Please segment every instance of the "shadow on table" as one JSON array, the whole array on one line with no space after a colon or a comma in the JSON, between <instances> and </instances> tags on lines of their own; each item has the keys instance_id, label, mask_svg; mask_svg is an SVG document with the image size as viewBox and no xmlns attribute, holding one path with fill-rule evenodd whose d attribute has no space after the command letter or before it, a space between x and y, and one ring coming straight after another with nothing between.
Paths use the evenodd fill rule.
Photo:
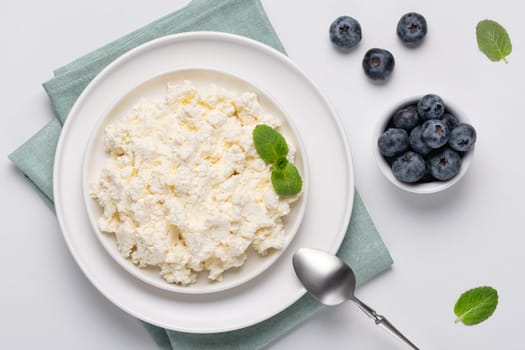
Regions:
<instances>
[{"instance_id":1,"label":"shadow on table","mask_svg":"<svg viewBox=\"0 0 525 350\"><path fill-rule=\"evenodd\" d=\"M467 193L472 190L472 181L469 180L472 174L468 172L461 180L451 187L441 192L429 194L417 194L404 191L394 186L389 186L390 195L399 199L401 203L400 204L415 212L438 212L444 208L457 205L468 197Z\"/></svg>"}]
</instances>

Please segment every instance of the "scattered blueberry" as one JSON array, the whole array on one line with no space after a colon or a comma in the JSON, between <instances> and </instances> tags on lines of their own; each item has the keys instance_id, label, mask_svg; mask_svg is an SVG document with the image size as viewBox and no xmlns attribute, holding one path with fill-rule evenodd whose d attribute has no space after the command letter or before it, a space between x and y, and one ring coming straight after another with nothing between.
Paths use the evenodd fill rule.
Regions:
<instances>
[{"instance_id":1,"label":"scattered blueberry","mask_svg":"<svg viewBox=\"0 0 525 350\"><path fill-rule=\"evenodd\" d=\"M371 80L386 80L391 74L393 70L395 65L395 61L393 56L388 50L376 48L373 48L367 51L363 59L362 64L365 73Z\"/></svg>"},{"instance_id":2,"label":"scattered blueberry","mask_svg":"<svg viewBox=\"0 0 525 350\"><path fill-rule=\"evenodd\" d=\"M434 94L427 94L420 99L417 105L417 109L420 117L424 120L433 119L439 119L444 114L445 110L445 105L442 99L438 96Z\"/></svg>"},{"instance_id":3,"label":"scattered blueberry","mask_svg":"<svg viewBox=\"0 0 525 350\"><path fill-rule=\"evenodd\" d=\"M434 155L429 159L428 164L432 176L437 179L443 181L451 179L459 173L462 161L458 153L448 148L446 148Z\"/></svg>"},{"instance_id":4,"label":"scattered blueberry","mask_svg":"<svg viewBox=\"0 0 525 350\"><path fill-rule=\"evenodd\" d=\"M422 155L426 155L432 151L432 148L431 148L424 143L421 138L422 128L420 124L413 129L412 130L410 134L409 140L411 148L416 152Z\"/></svg>"},{"instance_id":5,"label":"scattered blueberry","mask_svg":"<svg viewBox=\"0 0 525 350\"><path fill-rule=\"evenodd\" d=\"M401 129L390 128L383 133L378 140L378 146L381 154L387 157L392 157L400 154L406 150L409 146L409 139L408 134L405 130Z\"/></svg>"},{"instance_id":6,"label":"scattered blueberry","mask_svg":"<svg viewBox=\"0 0 525 350\"><path fill-rule=\"evenodd\" d=\"M341 16L336 19L331 25L329 31L331 41L339 48L348 49L354 47L361 41L362 35L361 31L361 27L358 21L351 17L347 16Z\"/></svg>"},{"instance_id":7,"label":"scattered blueberry","mask_svg":"<svg viewBox=\"0 0 525 350\"><path fill-rule=\"evenodd\" d=\"M445 112L441 118L441 119L445 124L449 130L450 131L454 129L459 123L459 120L453 115L447 112Z\"/></svg>"},{"instance_id":8,"label":"scattered blueberry","mask_svg":"<svg viewBox=\"0 0 525 350\"><path fill-rule=\"evenodd\" d=\"M434 149L439 148L448 142L449 138L449 131L447 127L443 121L435 119L430 119L422 124L421 139L426 145Z\"/></svg>"},{"instance_id":9,"label":"scattered blueberry","mask_svg":"<svg viewBox=\"0 0 525 350\"><path fill-rule=\"evenodd\" d=\"M411 151L407 151L407 152L395 159L392 165L392 170L394 175L398 180L403 182L412 183L416 182L422 178L425 174L426 166L425 161L421 155L417 153Z\"/></svg>"},{"instance_id":10,"label":"scattered blueberry","mask_svg":"<svg viewBox=\"0 0 525 350\"><path fill-rule=\"evenodd\" d=\"M400 39L404 42L410 44L416 44L423 40L428 30L427 23L424 17L420 14L413 12L405 14L401 17L397 25L397 34Z\"/></svg>"},{"instance_id":11,"label":"scattered blueberry","mask_svg":"<svg viewBox=\"0 0 525 350\"><path fill-rule=\"evenodd\" d=\"M467 152L473 146L476 141L476 131L471 125L467 124L460 124L454 128L450 133L449 146L454 150L462 152Z\"/></svg>"},{"instance_id":12,"label":"scattered blueberry","mask_svg":"<svg viewBox=\"0 0 525 350\"><path fill-rule=\"evenodd\" d=\"M395 127L407 130L407 131L412 130L415 126L419 124L419 118L416 106L412 105L399 110L393 115L392 120Z\"/></svg>"}]
</instances>

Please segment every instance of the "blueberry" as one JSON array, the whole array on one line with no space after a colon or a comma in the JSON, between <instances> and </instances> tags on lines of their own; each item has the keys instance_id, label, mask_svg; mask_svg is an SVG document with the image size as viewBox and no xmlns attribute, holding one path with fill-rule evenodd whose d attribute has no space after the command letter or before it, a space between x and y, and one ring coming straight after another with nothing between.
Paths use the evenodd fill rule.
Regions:
<instances>
[{"instance_id":1,"label":"blueberry","mask_svg":"<svg viewBox=\"0 0 525 350\"><path fill-rule=\"evenodd\" d=\"M417 13L412 12L406 14L401 17L397 25L397 34L400 39L404 42L408 44L416 44L422 41L426 34L428 29L426 20L422 15Z\"/></svg>"},{"instance_id":2,"label":"blueberry","mask_svg":"<svg viewBox=\"0 0 525 350\"><path fill-rule=\"evenodd\" d=\"M387 157L392 157L400 154L408 148L409 144L409 139L408 134L405 130L401 129L390 128L381 135L378 140L378 146L381 154Z\"/></svg>"},{"instance_id":3,"label":"blueberry","mask_svg":"<svg viewBox=\"0 0 525 350\"><path fill-rule=\"evenodd\" d=\"M421 139L426 145L434 149L440 148L442 146L446 144L449 139L449 131L447 127L443 121L435 119L430 119L432 120L428 120L422 124Z\"/></svg>"},{"instance_id":4,"label":"blueberry","mask_svg":"<svg viewBox=\"0 0 525 350\"><path fill-rule=\"evenodd\" d=\"M395 112L392 118L395 127L407 130L412 130L415 126L419 124L419 117L417 113L417 109L415 105L411 105L406 107Z\"/></svg>"},{"instance_id":5,"label":"blueberry","mask_svg":"<svg viewBox=\"0 0 525 350\"><path fill-rule=\"evenodd\" d=\"M452 149L457 151L464 152L469 151L476 141L476 131L471 125L463 123L464 124L460 124L453 129L450 134L449 145Z\"/></svg>"},{"instance_id":6,"label":"blueberry","mask_svg":"<svg viewBox=\"0 0 525 350\"><path fill-rule=\"evenodd\" d=\"M461 166L462 161L459 155L454 151L446 147L445 149L437 153L430 158L427 165L430 169L431 175L435 178L442 181L451 179L459 173Z\"/></svg>"},{"instance_id":7,"label":"blueberry","mask_svg":"<svg viewBox=\"0 0 525 350\"><path fill-rule=\"evenodd\" d=\"M393 56L388 50L376 48L373 48L367 51L363 59L362 64L365 73L371 80L386 80L391 74L393 70L395 65L395 61Z\"/></svg>"},{"instance_id":8,"label":"blueberry","mask_svg":"<svg viewBox=\"0 0 525 350\"><path fill-rule=\"evenodd\" d=\"M441 119L447 126L449 130L450 131L456 127L459 123L459 120L453 115L447 112L445 112L441 118Z\"/></svg>"},{"instance_id":9,"label":"blueberry","mask_svg":"<svg viewBox=\"0 0 525 350\"><path fill-rule=\"evenodd\" d=\"M414 151L422 155L426 155L432 151L432 148L431 148L424 143L421 138L422 129L422 125L418 125L411 131L409 139L410 145Z\"/></svg>"},{"instance_id":10,"label":"blueberry","mask_svg":"<svg viewBox=\"0 0 525 350\"><path fill-rule=\"evenodd\" d=\"M426 166L425 161L421 155L417 153L411 151L407 151L407 152L395 159L392 165L392 170L395 177L400 181L410 183L416 182L421 179L422 179L425 174Z\"/></svg>"},{"instance_id":11,"label":"blueberry","mask_svg":"<svg viewBox=\"0 0 525 350\"><path fill-rule=\"evenodd\" d=\"M361 27L358 21L351 17L347 16L341 16L336 19L331 25L329 31L331 41L339 48L348 49L354 47L361 41L362 35L361 31Z\"/></svg>"},{"instance_id":12,"label":"blueberry","mask_svg":"<svg viewBox=\"0 0 525 350\"><path fill-rule=\"evenodd\" d=\"M445 110L445 106L443 100L439 96L432 94L427 94L418 101L417 108L419 116L424 120L433 119L439 119L444 114Z\"/></svg>"}]
</instances>

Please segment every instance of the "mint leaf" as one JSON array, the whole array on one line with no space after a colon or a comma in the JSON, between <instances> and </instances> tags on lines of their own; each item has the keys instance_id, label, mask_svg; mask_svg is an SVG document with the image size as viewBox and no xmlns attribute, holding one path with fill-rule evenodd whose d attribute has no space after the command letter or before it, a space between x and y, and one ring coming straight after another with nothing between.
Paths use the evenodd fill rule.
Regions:
<instances>
[{"instance_id":1,"label":"mint leaf","mask_svg":"<svg viewBox=\"0 0 525 350\"><path fill-rule=\"evenodd\" d=\"M506 58L512 51L512 46L510 38L504 27L492 20L482 20L477 24L476 31L477 42L480 50L492 61L498 61L502 60L506 63L508 63Z\"/></svg>"},{"instance_id":2,"label":"mint leaf","mask_svg":"<svg viewBox=\"0 0 525 350\"><path fill-rule=\"evenodd\" d=\"M485 320L491 316L495 310L498 302L498 296L497 292L494 288L486 286L470 289L462 294L454 306L454 312L458 318L454 321L456 323L460 321L467 325L475 325Z\"/></svg>"},{"instance_id":3,"label":"mint leaf","mask_svg":"<svg viewBox=\"0 0 525 350\"><path fill-rule=\"evenodd\" d=\"M286 162L283 168L273 167L271 175L271 181L274 188L277 194L281 196L285 196L294 195L300 192L302 188L302 179L297 169L292 163Z\"/></svg>"},{"instance_id":4,"label":"mint leaf","mask_svg":"<svg viewBox=\"0 0 525 350\"><path fill-rule=\"evenodd\" d=\"M288 153L288 146L283 136L271 127L267 125L261 124L255 127L252 134L255 148L260 157L268 164L273 164L281 157L286 157Z\"/></svg>"}]
</instances>

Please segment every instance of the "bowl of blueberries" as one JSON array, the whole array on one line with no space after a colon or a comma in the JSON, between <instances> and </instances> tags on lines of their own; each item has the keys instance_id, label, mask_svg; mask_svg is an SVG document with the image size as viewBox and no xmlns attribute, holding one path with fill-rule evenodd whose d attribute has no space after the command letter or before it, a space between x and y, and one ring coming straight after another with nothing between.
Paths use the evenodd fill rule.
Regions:
<instances>
[{"instance_id":1,"label":"bowl of blueberries","mask_svg":"<svg viewBox=\"0 0 525 350\"><path fill-rule=\"evenodd\" d=\"M433 94L428 94L423 96L412 97L403 101L388 112L378 125L375 140L376 157L378 165L385 177L398 187L404 190L415 193L434 193L447 189L460 180L466 172L471 162L476 141L476 131L455 106L443 100L440 96Z\"/></svg>"}]
</instances>

